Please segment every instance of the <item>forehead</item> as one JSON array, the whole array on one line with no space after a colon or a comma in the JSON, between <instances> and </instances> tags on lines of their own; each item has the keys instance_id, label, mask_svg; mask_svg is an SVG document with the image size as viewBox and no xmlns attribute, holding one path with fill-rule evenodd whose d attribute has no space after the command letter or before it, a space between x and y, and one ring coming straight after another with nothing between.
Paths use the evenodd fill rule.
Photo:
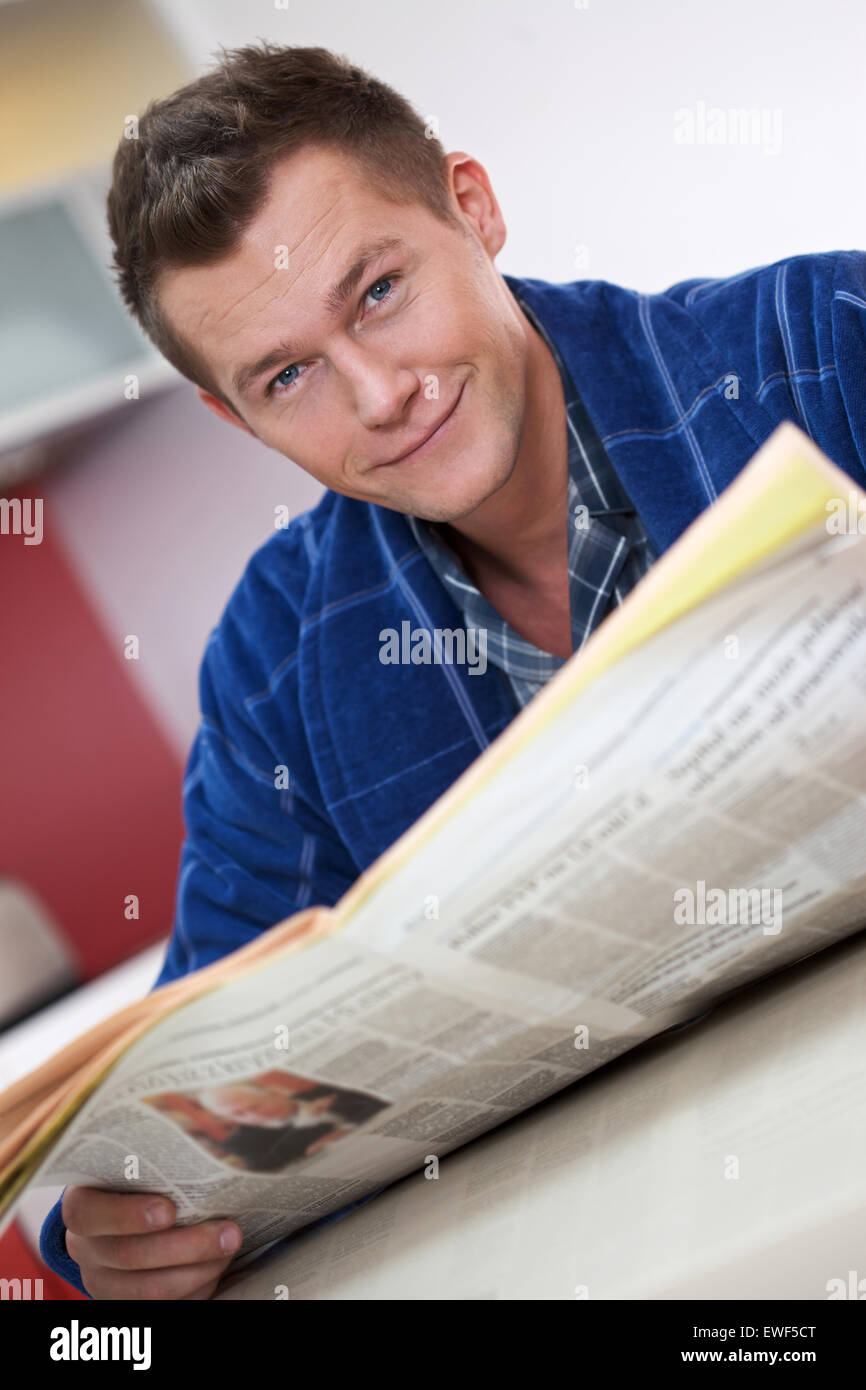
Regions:
<instances>
[{"instance_id":1,"label":"forehead","mask_svg":"<svg viewBox=\"0 0 866 1390\"><path fill-rule=\"evenodd\" d=\"M315 333L326 324L325 296L348 271L358 249L390 236L408 239L424 223L426 210L415 204L395 205L373 186L358 165L333 149L314 147L301 150L274 166L265 202L228 256L214 264L166 270L159 279L159 303L175 330L210 367L221 388L234 395L231 382L239 367L247 365L288 335Z\"/></svg>"},{"instance_id":2,"label":"forehead","mask_svg":"<svg viewBox=\"0 0 866 1390\"><path fill-rule=\"evenodd\" d=\"M238 243L238 253L273 258L273 247L278 244L286 247L298 270L322 253L328 241L349 221L346 231L351 236L353 224L359 220L385 218L395 209L350 156L328 147L309 146L276 163L272 170L266 199L250 226L246 229Z\"/></svg>"}]
</instances>

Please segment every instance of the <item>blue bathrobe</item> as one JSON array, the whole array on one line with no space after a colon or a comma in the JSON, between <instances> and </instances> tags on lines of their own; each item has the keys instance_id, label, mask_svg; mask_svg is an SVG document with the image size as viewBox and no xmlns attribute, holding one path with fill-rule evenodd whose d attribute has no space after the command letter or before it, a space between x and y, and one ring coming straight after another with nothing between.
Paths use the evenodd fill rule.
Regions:
<instances>
[{"instance_id":1,"label":"blue bathrobe","mask_svg":"<svg viewBox=\"0 0 866 1390\"><path fill-rule=\"evenodd\" d=\"M190 753L183 789L185 826L173 933L157 985L209 963L309 904L334 904L362 871L411 825L498 736L518 711L504 672L490 663L482 674L459 665L382 665L379 659L381 629L461 627L461 615L416 542L403 514L327 491L317 506L278 531L253 555L206 647L200 671L201 723ZM782 420L795 421L832 460L866 488L866 251L850 250L796 256L725 278L679 282L662 293L644 294L603 281L550 282L504 276L520 292L556 343L657 554L663 553L698 514L715 500ZM49 1265L80 1290L80 1271L66 1252L59 1202L42 1227L42 1253ZM289 786L274 790L278 768L287 769Z\"/></svg>"}]
</instances>

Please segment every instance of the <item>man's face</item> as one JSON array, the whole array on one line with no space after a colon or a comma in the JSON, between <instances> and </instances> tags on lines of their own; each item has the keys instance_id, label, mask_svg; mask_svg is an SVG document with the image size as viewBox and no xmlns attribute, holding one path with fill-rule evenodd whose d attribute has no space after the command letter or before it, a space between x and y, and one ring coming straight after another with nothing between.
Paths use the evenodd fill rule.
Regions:
<instances>
[{"instance_id":1,"label":"man's face","mask_svg":"<svg viewBox=\"0 0 866 1390\"><path fill-rule=\"evenodd\" d=\"M517 459L524 419L528 350L523 319L492 260L504 240L504 224L483 169L465 155L448 155L454 209L464 229L440 222L422 205L397 206L387 201L339 151L308 146L276 166L265 205L229 257L217 264L164 272L159 285L160 302L172 325L209 366L215 382L254 435L336 492L439 522L453 521L471 513L508 480ZM364 251L390 237L396 244L375 253L341 302L330 306L327 299ZM217 398L200 391L204 402L224 418L239 423ZM270 363L245 383L240 374L267 357ZM442 422L425 447L415 448Z\"/></svg>"}]
</instances>

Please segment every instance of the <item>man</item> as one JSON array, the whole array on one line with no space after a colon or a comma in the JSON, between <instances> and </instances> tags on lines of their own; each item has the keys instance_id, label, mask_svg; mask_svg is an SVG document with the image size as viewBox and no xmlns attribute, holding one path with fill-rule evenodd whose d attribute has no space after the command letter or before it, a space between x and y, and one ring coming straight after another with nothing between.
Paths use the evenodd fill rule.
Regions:
<instances>
[{"instance_id":1,"label":"man","mask_svg":"<svg viewBox=\"0 0 866 1390\"><path fill-rule=\"evenodd\" d=\"M866 253L854 250L798 256L721 280L683 282L652 296L593 280L560 285L502 275L494 265L507 231L486 171L465 152L446 154L401 96L322 49L278 49L264 44L228 54L215 72L150 108L117 153L108 211L123 298L160 350L192 381L207 408L295 462L327 487L323 500L256 552L208 643L200 674L202 720L183 783L186 825L173 934L158 984L208 963L310 903L331 904L459 776L596 627L699 512L712 503L782 419L794 419L852 477L866 484ZM175 1211L167 1200L70 1188L44 1224L43 1253L54 1268L96 1298L209 1298L241 1234L231 1221L170 1230ZM487 663L387 662L383 643L404 624L422 634L465 627L485 634ZM149 1226L147 1208L162 1210L164 1231Z\"/></svg>"}]
</instances>

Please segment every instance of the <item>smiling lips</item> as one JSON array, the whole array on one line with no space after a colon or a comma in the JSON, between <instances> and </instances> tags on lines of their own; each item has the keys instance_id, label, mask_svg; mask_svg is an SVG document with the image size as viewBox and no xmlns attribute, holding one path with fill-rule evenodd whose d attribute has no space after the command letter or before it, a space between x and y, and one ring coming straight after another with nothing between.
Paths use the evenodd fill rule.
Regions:
<instances>
[{"instance_id":1,"label":"smiling lips","mask_svg":"<svg viewBox=\"0 0 866 1390\"><path fill-rule=\"evenodd\" d=\"M375 466L380 467L401 462L413 455L421 453L427 445L431 444L454 414L462 396L463 386L453 404L437 424L421 439L419 443L395 458Z\"/></svg>"}]
</instances>

